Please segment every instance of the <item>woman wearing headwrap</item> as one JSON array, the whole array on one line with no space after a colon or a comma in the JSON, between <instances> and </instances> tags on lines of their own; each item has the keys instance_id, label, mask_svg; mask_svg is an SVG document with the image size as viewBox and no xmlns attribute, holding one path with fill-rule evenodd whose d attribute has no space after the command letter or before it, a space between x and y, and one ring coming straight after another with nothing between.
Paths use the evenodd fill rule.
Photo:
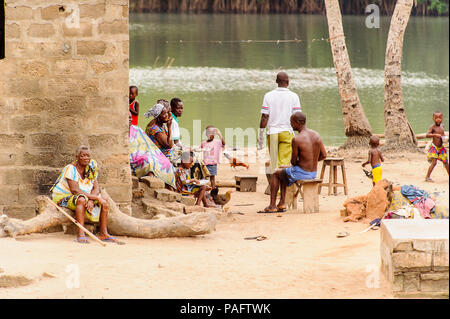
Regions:
<instances>
[{"instance_id":1,"label":"woman wearing headwrap","mask_svg":"<svg viewBox=\"0 0 450 319\"><path fill-rule=\"evenodd\" d=\"M149 111L143 115L148 118L153 115L155 121L153 125L146 128L146 133L154 144L158 147L165 156L170 159L172 154L173 141L171 136L172 132L171 131L172 117L167 108L162 104L158 103L152 107ZM167 123L167 127L164 126L164 123Z\"/></svg>"}]
</instances>

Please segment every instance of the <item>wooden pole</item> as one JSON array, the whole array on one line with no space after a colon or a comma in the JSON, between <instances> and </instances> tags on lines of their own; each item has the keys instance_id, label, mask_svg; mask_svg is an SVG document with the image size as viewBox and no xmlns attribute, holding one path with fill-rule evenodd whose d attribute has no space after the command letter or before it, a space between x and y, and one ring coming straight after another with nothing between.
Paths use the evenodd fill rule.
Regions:
<instances>
[{"instance_id":1,"label":"wooden pole","mask_svg":"<svg viewBox=\"0 0 450 319\"><path fill-rule=\"evenodd\" d=\"M46 196L46 200L52 204L54 206L62 213L68 218L78 227L88 234L89 236L103 246L106 246L106 244L100 240L93 234L83 226L71 216L67 213L60 207L48 198Z\"/></svg>"}]
</instances>

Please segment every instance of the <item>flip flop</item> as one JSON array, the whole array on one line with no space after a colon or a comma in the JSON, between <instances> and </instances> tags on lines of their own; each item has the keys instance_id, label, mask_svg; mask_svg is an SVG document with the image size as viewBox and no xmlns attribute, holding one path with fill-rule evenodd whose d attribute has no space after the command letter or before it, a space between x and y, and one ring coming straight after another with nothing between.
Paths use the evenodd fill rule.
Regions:
<instances>
[{"instance_id":1,"label":"flip flop","mask_svg":"<svg viewBox=\"0 0 450 319\"><path fill-rule=\"evenodd\" d=\"M110 242L115 243L119 245L124 245L125 243L118 240L117 239L117 238L113 236L109 236L109 237L101 240L104 242Z\"/></svg>"},{"instance_id":2,"label":"flip flop","mask_svg":"<svg viewBox=\"0 0 450 319\"><path fill-rule=\"evenodd\" d=\"M282 213L280 212L285 212L288 210L285 208L279 208L278 207L277 212Z\"/></svg>"},{"instance_id":3,"label":"flip flop","mask_svg":"<svg viewBox=\"0 0 450 319\"><path fill-rule=\"evenodd\" d=\"M257 213L276 213L279 211L275 210L260 210L262 211L257 211Z\"/></svg>"},{"instance_id":4,"label":"flip flop","mask_svg":"<svg viewBox=\"0 0 450 319\"><path fill-rule=\"evenodd\" d=\"M247 237L243 239L248 240L254 240L256 239L258 241L262 241L267 239L267 237L265 236L260 235L260 236Z\"/></svg>"},{"instance_id":5,"label":"flip flop","mask_svg":"<svg viewBox=\"0 0 450 319\"><path fill-rule=\"evenodd\" d=\"M89 240L88 242L87 237L83 236L80 237L74 240L76 242L82 244L89 244Z\"/></svg>"},{"instance_id":6,"label":"flip flop","mask_svg":"<svg viewBox=\"0 0 450 319\"><path fill-rule=\"evenodd\" d=\"M348 232L340 232L336 235L339 239L340 238L346 237L350 235Z\"/></svg>"}]
</instances>

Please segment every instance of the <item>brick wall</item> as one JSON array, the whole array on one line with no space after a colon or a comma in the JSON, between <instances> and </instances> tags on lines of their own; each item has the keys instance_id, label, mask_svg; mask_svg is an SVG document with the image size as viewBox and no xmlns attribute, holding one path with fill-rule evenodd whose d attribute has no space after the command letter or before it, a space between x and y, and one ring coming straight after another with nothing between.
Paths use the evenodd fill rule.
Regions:
<instances>
[{"instance_id":1,"label":"brick wall","mask_svg":"<svg viewBox=\"0 0 450 319\"><path fill-rule=\"evenodd\" d=\"M101 186L105 186L112 197L127 212L131 206L131 182L128 155L128 80L129 76L128 55L129 40L128 25L128 0L62 0L58 1L20 0L5 0L6 58L0 61L0 211L12 217L27 219L35 215L33 198L40 194L48 194L48 189L55 180L62 167L74 160L75 150L80 144L91 146L93 158L99 162L99 181Z\"/></svg>"},{"instance_id":2,"label":"brick wall","mask_svg":"<svg viewBox=\"0 0 450 319\"><path fill-rule=\"evenodd\" d=\"M448 230L446 236L440 236L438 230L435 234L429 223L435 223L435 229L439 230L439 226L448 228L448 219L446 224L440 225L446 220L424 220L424 226L420 225L416 228L427 226L431 229L429 237L436 237L434 238L417 238L417 232L411 226L410 238L405 238L405 236L397 237L390 232L390 228L395 227L395 225L387 225L391 220L387 220L382 223L380 232L381 234L381 241L380 245L381 253L381 270L388 282L390 283L394 296L403 297L444 297L448 298L449 292L449 249ZM393 220L394 223L409 222L414 222L414 220Z\"/></svg>"}]
</instances>

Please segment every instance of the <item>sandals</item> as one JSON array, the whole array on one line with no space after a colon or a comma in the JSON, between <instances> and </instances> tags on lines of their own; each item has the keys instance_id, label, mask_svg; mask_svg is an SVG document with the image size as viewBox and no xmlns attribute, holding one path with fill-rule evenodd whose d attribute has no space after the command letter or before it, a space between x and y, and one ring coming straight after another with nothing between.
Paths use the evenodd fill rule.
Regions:
<instances>
[{"instance_id":1,"label":"sandals","mask_svg":"<svg viewBox=\"0 0 450 319\"><path fill-rule=\"evenodd\" d=\"M87 237L83 236L79 237L76 238L78 239L73 240L76 242L82 244L89 244L89 240L88 242Z\"/></svg>"},{"instance_id":2,"label":"sandals","mask_svg":"<svg viewBox=\"0 0 450 319\"><path fill-rule=\"evenodd\" d=\"M267 239L267 237L265 236L259 235L261 236L247 237L243 239L248 240L254 240L256 239L258 241L262 241Z\"/></svg>"},{"instance_id":3,"label":"sandals","mask_svg":"<svg viewBox=\"0 0 450 319\"><path fill-rule=\"evenodd\" d=\"M275 210L268 210L267 208L263 210L259 211L256 212L259 213L280 213L285 212L287 211L286 207L277 207L277 209Z\"/></svg>"},{"instance_id":4,"label":"sandals","mask_svg":"<svg viewBox=\"0 0 450 319\"><path fill-rule=\"evenodd\" d=\"M110 236L104 239L101 240L104 242L110 242L115 243L119 245L124 245L125 243L118 240L117 239L116 237Z\"/></svg>"}]
</instances>

